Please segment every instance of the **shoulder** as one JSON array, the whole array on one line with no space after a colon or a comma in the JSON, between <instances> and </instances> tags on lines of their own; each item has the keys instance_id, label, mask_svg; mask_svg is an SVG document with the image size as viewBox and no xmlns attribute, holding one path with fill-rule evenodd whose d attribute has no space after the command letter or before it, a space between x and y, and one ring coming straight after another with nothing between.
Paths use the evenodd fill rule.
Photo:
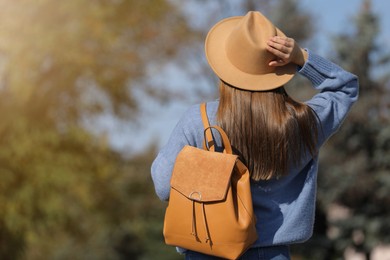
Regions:
<instances>
[{"instance_id":1,"label":"shoulder","mask_svg":"<svg viewBox=\"0 0 390 260\"><path fill-rule=\"evenodd\" d=\"M195 119L201 119L200 107L201 103L197 104L195 104L191 106L186 110L182 116L182 120L191 122L192 121ZM218 100L213 100L215 101L206 102L206 108L209 118L213 118L217 111L219 102Z\"/></svg>"},{"instance_id":2,"label":"shoulder","mask_svg":"<svg viewBox=\"0 0 390 260\"><path fill-rule=\"evenodd\" d=\"M200 110L200 104L194 104L187 108L180 116L177 124L175 129L176 133L178 131L182 132L186 135L189 136L194 134L193 132L202 125L202 122Z\"/></svg>"},{"instance_id":3,"label":"shoulder","mask_svg":"<svg viewBox=\"0 0 390 260\"><path fill-rule=\"evenodd\" d=\"M182 115L175 129L175 135L184 134L187 140L190 145L195 145L201 143L203 135L203 128L204 128L202 120L200 108L200 104L196 104L190 106ZM218 101L206 102L207 113L210 123L210 124L214 124L215 114L218 108Z\"/></svg>"}]
</instances>

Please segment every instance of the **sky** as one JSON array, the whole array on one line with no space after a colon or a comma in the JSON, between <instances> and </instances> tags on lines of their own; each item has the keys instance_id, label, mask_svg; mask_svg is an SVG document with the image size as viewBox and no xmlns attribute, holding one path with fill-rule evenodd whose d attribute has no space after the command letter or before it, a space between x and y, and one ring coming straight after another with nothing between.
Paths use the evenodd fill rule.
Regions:
<instances>
[{"instance_id":1,"label":"sky","mask_svg":"<svg viewBox=\"0 0 390 260\"><path fill-rule=\"evenodd\" d=\"M328 50L330 45L328 41L333 34L350 29L351 18L359 12L362 0L300 0L302 6L305 10L309 10L316 18L316 24L318 31L316 35L316 40L325 42L320 47L320 54L324 54ZM386 46L390 46L390 17L388 13L390 10L390 1L386 0L372 0L372 8L374 13L378 14L380 21L381 32L378 40Z\"/></svg>"},{"instance_id":2,"label":"sky","mask_svg":"<svg viewBox=\"0 0 390 260\"><path fill-rule=\"evenodd\" d=\"M136 126L131 126L128 124L122 124L115 127L109 126L111 134L111 142L113 146L129 154L133 154L141 150L156 141L160 147L168 141L171 132L181 116L192 104L188 104L184 102L174 102L168 105L160 106L145 98L146 104L150 108L143 112L143 120ZM315 52L321 55L327 55L331 51L330 44L332 36L343 31L351 30L351 18L358 13L363 0L300 0L301 7L313 14L315 25L317 32L314 36L314 44ZM372 0L372 7L375 13L379 15L381 31L378 41L381 46L390 46L390 16L387 14L390 9L390 0ZM166 78L175 77L181 77L172 70L166 70Z\"/></svg>"}]
</instances>

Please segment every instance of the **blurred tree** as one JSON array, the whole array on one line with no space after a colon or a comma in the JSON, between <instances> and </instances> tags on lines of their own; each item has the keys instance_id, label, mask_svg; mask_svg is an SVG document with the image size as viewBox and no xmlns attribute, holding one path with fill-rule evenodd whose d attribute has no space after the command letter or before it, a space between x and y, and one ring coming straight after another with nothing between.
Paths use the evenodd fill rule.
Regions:
<instances>
[{"instance_id":1,"label":"blurred tree","mask_svg":"<svg viewBox=\"0 0 390 260\"><path fill-rule=\"evenodd\" d=\"M157 255L163 251L161 232L162 206L155 196L149 176L150 163L155 153L154 149L146 150L142 156L128 159L112 150L104 136L94 136L84 128L85 119L107 113L134 122L137 116L138 102L134 92L139 91L158 98L165 98L138 82L147 75L150 64L157 66L180 51L178 47L190 43L185 18L166 0L127 1L101 0L92 2L75 0L63 1L45 0L34 2L24 0L10 1L0 0L0 112L2 116L0 129L0 259L151 259L151 252Z\"/></svg>"},{"instance_id":2,"label":"blurred tree","mask_svg":"<svg viewBox=\"0 0 390 260\"><path fill-rule=\"evenodd\" d=\"M7 76L3 78L3 89L8 89L23 101L29 109L32 117L62 122L76 122L85 114L89 115L95 112L100 112L104 109L111 110L115 115L127 118L136 112L137 103L133 94L135 87L147 91L137 84L137 79L147 74L147 64L161 62L174 55L181 43L190 42L185 21L166 0L129 1L99 0L92 4L88 1L78 1L74 0L62 2L50 0L44 0L37 3L23 0L9 2L2 0L0 4L1 37L0 48L4 62L3 73ZM82 102L82 106L73 105Z\"/></svg>"},{"instance_id":3,"label":"blurred tree","mask_svg":"<svg viewBox=\"0 0 390 260\"><path fill-rule=\"evenodd\" d=\"M389 55L385 52L386 48L381 49L376 40L379 30L378 20L371 8L371 1L365 0L360 11L354 20L355 31L351 34L343 34L335 38L336 55L337 63L359 76L360 86L360 95L359 100L352 110L346 122L338 133L331 139L322 155L319 179L319 199L324 207L329 208L334 204L343 206L347 213L343 217L335 218L329 223L335 252L334 257L341 257L347 247L363 253L370 259L370 253L375 246L390 242L390 174L390 153L389 80L388 59L380 59ZM385 71L381 76L372 77L376 71Z\"/></svg>"},{"instance_id":4,"label":"blurred tree","mask_svg":"<svg viewBox=\"0 0 390 260\"><path fill-rule=\"evenodd\" d=\"M307 41L312 37L313 29L313 19L312 15L303 9L298 0L280 0L275 2L274 3L271 10L270 15L273 21L288 37L292 37L298 42L302 44Z\"/></svg>"}]
</instances>

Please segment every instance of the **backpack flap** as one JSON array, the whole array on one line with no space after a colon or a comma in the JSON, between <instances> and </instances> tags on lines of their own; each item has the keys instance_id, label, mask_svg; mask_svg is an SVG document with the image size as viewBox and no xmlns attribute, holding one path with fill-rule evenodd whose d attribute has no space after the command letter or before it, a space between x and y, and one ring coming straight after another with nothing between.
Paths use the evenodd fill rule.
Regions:
<instances>
[{"instance_id":1,"label":"backpack flap","mask_svg":"<svg viewBox=\"0 0 390 260\"><path fill-rule=\"evenodd\" d=\"M171 184L171 188L176 190L188 199L203 202L213 202L225 200L234 166L237 159L237 155L223 153L213 152L186 145L178 155L175 164L172 175Z\"/></svg>"}]
</instances>

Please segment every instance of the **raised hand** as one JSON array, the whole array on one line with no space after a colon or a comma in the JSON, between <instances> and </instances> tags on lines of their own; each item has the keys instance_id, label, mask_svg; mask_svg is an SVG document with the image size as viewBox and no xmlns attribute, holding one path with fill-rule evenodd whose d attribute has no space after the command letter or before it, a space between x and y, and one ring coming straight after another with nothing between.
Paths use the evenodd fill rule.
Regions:
<instances>
[{"instance_id":1,"label":"raised hand","mask_svg":"<svg viewBox=\"0 0 390 260\"><path fill-rule=\"evenodd\" d=\"M268 66L283 66L291 62L292 62L300 66L303 66L306 60L308 55L306 51L299 47L299 46L293 38L283 37L278 36L271 37L267 43L267 50L276 56L276 59L271 61Z\"/></svg>"}]
</instances>

